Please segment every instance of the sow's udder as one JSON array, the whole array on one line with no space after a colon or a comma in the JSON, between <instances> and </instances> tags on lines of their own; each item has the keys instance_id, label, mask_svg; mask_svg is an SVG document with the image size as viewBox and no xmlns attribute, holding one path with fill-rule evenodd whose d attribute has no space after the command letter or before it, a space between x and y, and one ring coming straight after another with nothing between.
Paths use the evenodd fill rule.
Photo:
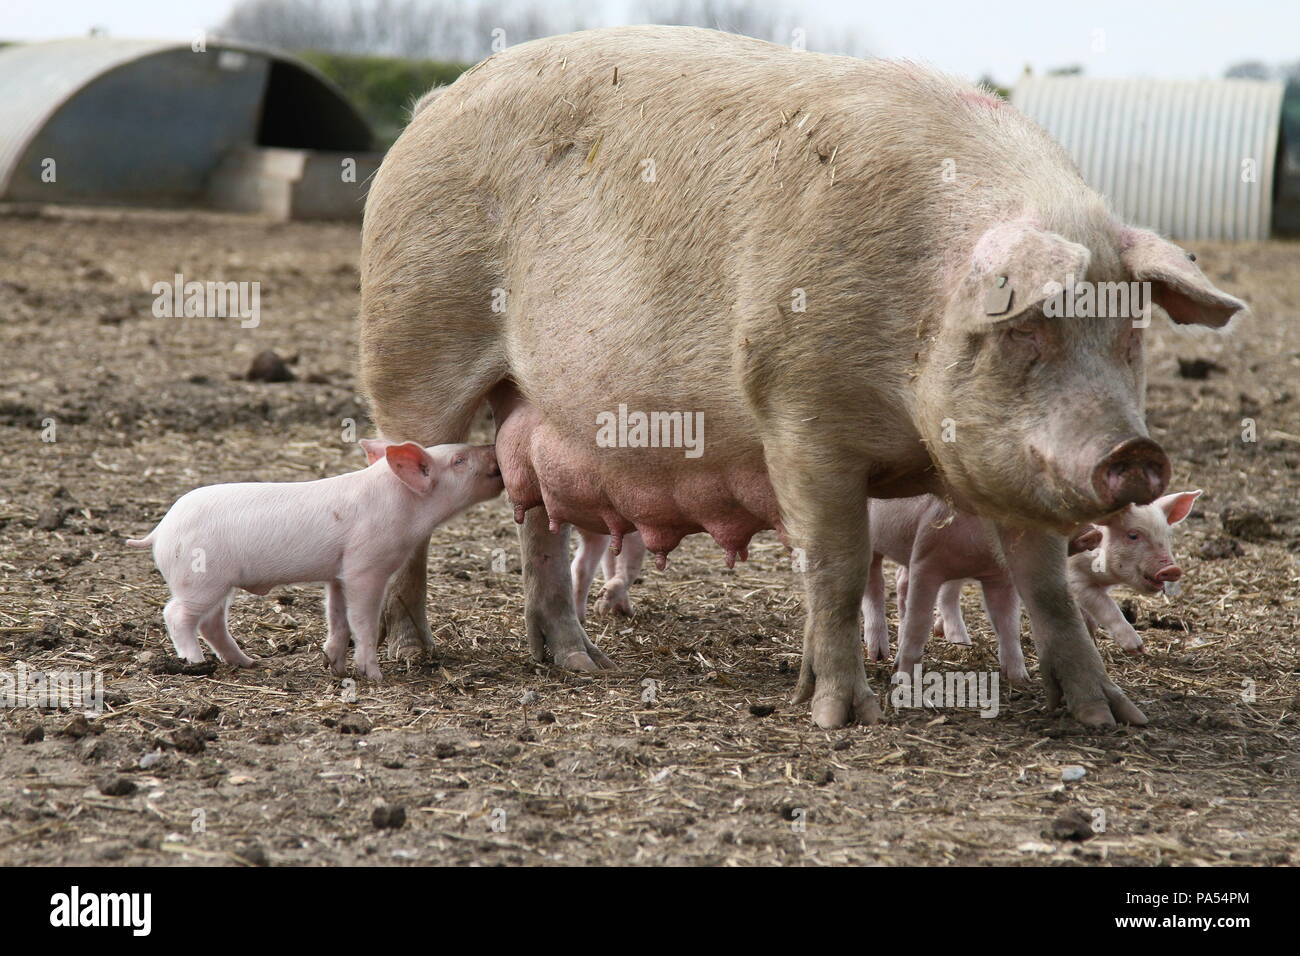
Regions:
<instances>
[{"instance_id":1,"label":"sow's udder","mask_svg":"<svg viewBox=\"0 0 1300 956\"><path fill-rule=\"evenodd\" d=\"M553 531L566 522L593 533L613 535L612 548L620 549L622 536L638 530L660 569L685 535L707 531L726 554L728 565L747 558L747 546L755 533L769 529L781 530L775 496L758 454L756 461L727 461L706 451L697 458L688 458L681 447L598 447L595 437L596 427L567 432L544 420L535 408L520 400L498 422L496 452L517 523L530 508L545 507Z\"/></svg>"}]
</instances>

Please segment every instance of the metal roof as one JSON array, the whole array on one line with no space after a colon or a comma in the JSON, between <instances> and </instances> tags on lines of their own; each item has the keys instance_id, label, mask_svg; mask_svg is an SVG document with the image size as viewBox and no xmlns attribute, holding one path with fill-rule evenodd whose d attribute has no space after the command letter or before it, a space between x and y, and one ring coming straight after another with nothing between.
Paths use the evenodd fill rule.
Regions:
<instances>
[{"instance_id":1,"label":"metal roof","mask_svg":"<svg viewBox=\"0 0 1300 956\"><path fill-rule=\"evenodd\" d=\"M189 43L172 40L127 39L88 37L14 45L0 48L0 197L7 194L17 165L41 133L61 109L77 99L78 94L117 71L143 61L184 52L219 58L228 52L255 57L272 64L281 63L312 78L325 92L343 124L369 133L369 126L335 84L313 67L283 52L259 45L210 39L205 51L193 52ZM148 88L139 90L139 102L124 104L124 108L149 118ZM106 149L120 149L121 143L104 144ZM254 114L248 122L255 130L258 119ZM132 129L131 133L148 135L148 130Z\"/></svg>"},{"instance_id":2,"label":"metal roof","mask_svg":"<svg viewBox=\"0 0 1300 956\"><path fill-rule=\"evenodd\" d=\"M1116 212L1128 221L1179 239L1263 239L1270 235L1274 176L1284 84L1240 79L1191 81L1100 79L1072 77L1024 77L1013 90L1011 103L1046 129L1071 154L1085 180L1110 199Z\"/></svg>"}]
</instances>

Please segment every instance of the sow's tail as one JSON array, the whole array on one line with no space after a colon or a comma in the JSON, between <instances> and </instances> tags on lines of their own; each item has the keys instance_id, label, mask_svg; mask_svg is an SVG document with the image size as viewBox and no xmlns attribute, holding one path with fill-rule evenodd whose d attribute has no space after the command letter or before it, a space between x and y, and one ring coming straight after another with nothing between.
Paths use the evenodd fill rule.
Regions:
<instances>
[{"instance_id":1,"label":"sow's tail","mask_svg":"<svg viewBox=\"0 0 1300 956\"><path fill-rule=\"evenodd\" d=\"M139 539L133 539L129 538L125 540L125 544L130 547L137 548L148 548L152 545L155 532L151 531L146 537Z\"/></svg>"}]
</instances>

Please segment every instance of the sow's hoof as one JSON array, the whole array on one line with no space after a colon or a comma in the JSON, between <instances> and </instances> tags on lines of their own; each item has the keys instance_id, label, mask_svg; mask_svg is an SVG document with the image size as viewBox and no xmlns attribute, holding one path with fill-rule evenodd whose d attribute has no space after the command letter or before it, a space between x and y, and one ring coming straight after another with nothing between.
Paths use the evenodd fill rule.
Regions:
<instances>
[{"instance_id":1,"label":"sow's hoof","mask_svg":"<svg viewBox=\"0 0 1300 956\"><path fill-rule=\"evenodd\" d=\"M1049 676L1046 680L1048 710L1056 710L1060 705L1063 691L1070 712L1080 723L1090 727L1112 727L1119 723L1141 726L1148 724L1148 718L1119 688L1103 676L1097 681L1076 680L1068 682L1063 689L1061 683Z\"/></svg>"},{"instance_id":2,"label":"sow's hoof","mask_svg":"<svg viewBox=\"0 0 1300 956\"><path fill-rule=\"evenodd\" d=\"M811 715L814 722L823 729L836 729L853 722L865 725L875 724L880 721L881 712L878 700L867 685L863 674L862 679L850 687L835 687L826 682L818 682L814 690L814 682L810 675L802 675L793 700L796 704L811 701Z\"/></svg>"},{"instance_id":3,"label":"sow's hoof","mask_svg":"<svg viewBox=\"0 0 1300 956\"><path fill-rule=\"evenodd\" d=\"M392 658L399 660L407 660L418 659L433 652L434 645L432 636L426 624L417 625L400 607L395 615L387 605L381 619L380 633Z\"/></svg>"}]
</instances>

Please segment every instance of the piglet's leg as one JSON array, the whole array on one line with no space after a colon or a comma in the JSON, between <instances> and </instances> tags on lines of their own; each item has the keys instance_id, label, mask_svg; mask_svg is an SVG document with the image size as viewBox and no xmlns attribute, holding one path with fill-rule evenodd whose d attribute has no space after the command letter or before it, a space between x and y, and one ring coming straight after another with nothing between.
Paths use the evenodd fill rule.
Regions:
<instances>
[{"instance_id":1,"label":"piglet's leg","mask_svg":"<svg viewBox=\"0 0 1300 956\"><path fill-rule=\"evenodd\" d=\"M867 584L862 603L864 626L864 641L867 645L869 658L876 661L883 661L888 659L890 651L888 624L886 616L886 599L883 572L883 557L877 553L873 557L868 573Z\"/></svg>"},{"instance_id":2,"label":"piglet's leg","mask_svg":"<svg viewBox=\"0 0 1300 956\"><path fill-rule=\"evenodd\" d=\"M336 580L328 583L325 600L328 624L328 633L324 648L324 653L333 674L342 678L347 672L347 653L351 632L348 622L347 604L342 583Z\"/></svg>"},{"instance_id":3,"label":"piglet's leg","mask_svg":"<svg viewBox=\"0 0 1300 956\"><path fill-rule=\"evenodd\" d=\"M982 585L985 607L998 638L1001 670L1006 679L1016 685L1027 683L1029 679L1020 639L1020 599L1013 585L1008 581L1001 584L986 583Z\"/></svg>"},{"instance_id":4,"label":"piglet's leg","mask_svg":"<svg viewBox=\"0 0 1300 956\"><path fill-rule=\"evenodd\" d=\"M645 541L638 532L624 536L621 552L616 556L607 550L604 559L605 584L602 593L596 603L595 609L598 614L631 616L633 612L629 589L639 573L646 553Z\"/></svg>"},{"instance_id":5,"label":"piglet's leg","mask_svg":"<svg viewBox=\"0 0 1300 956\"><path fill-rule=\"evenodd\" d=\"M573 597L578 620L584 620L589 591L597 568L606 552L610 541L609 536L580 530L580 540L578 549L571 566Z\"/></svg>"},{"instance_id":6,"label":"piglet's leg","mask_svg":"<svg viewBox=\"0 0 1300 956\"><path fill-rule=\"evenodd\" d=\"M201 614L178 598L172 598L164 608L164 619L172 642L178 656L193 664L201 663L205 658L197 639L196 634Z\"/></svg>"},{"instance_id":7,"label":"piglet's leg","mask_svg":"<svg viewBox=\"0 0 1300 956\"><path fill-rule=\"evenodd\" d=\"M972 643L961 613L960 600L963 582L959 579L945 583L940 589L938 595L938 614L934 622L933 631L934 636L944 636L949 643L967 645Z\"/></svg>"},{"instance_id":8,"label":"piglet's leg","mask_svg":"<svg viewBox=\"0 0 1300 956\"><path fill-rule=\"evenodd\" d=\"M1109 594L1099 588L1083 588L1075 595L1084 614L1085 621L1093 620L1107 631L1119 646L1132 653L1140 653L1143 649L1143 640L1124 616L1121 610Z\"/></svg>"},{"instance_id":9,"label":"piglet's leg","mask_svg":"<svg viewBox=\"0 0 1300 956\"><path fill-rule=\"evenodd\" d=\"M223 663L241 667L249 667L255 665L255 659L249 656L242 651L229 632L228 627L228 610L232 595L228 595L199 621L199 631Z\"/></svg>"},{"instance_id":10,"label":"piglet's leg","mask_svg":"<svg viewBox=\"0 0 1300 956\"><path fill-rule=\"evenodd\" d=\"M354 640L354 666L359 675L376 682L382 680L377 653L381 607L385 590L386 576L368 575L346 580L343 585L347 622Z\"/></svg>"},{"instance_id":11,"label":"piglet's leg","mask_svg":"<svg viewBox=\"0 0 1300 956\"><path fill-rule=\"evenodd\" d=\"M915 563L909 568L906 586L906 602L903 608L897 659L897 670L911 672L920 662L932 628L932 618L939 589L944 582L938 574L921 563Z\"/></svg>"}]
</instances>

